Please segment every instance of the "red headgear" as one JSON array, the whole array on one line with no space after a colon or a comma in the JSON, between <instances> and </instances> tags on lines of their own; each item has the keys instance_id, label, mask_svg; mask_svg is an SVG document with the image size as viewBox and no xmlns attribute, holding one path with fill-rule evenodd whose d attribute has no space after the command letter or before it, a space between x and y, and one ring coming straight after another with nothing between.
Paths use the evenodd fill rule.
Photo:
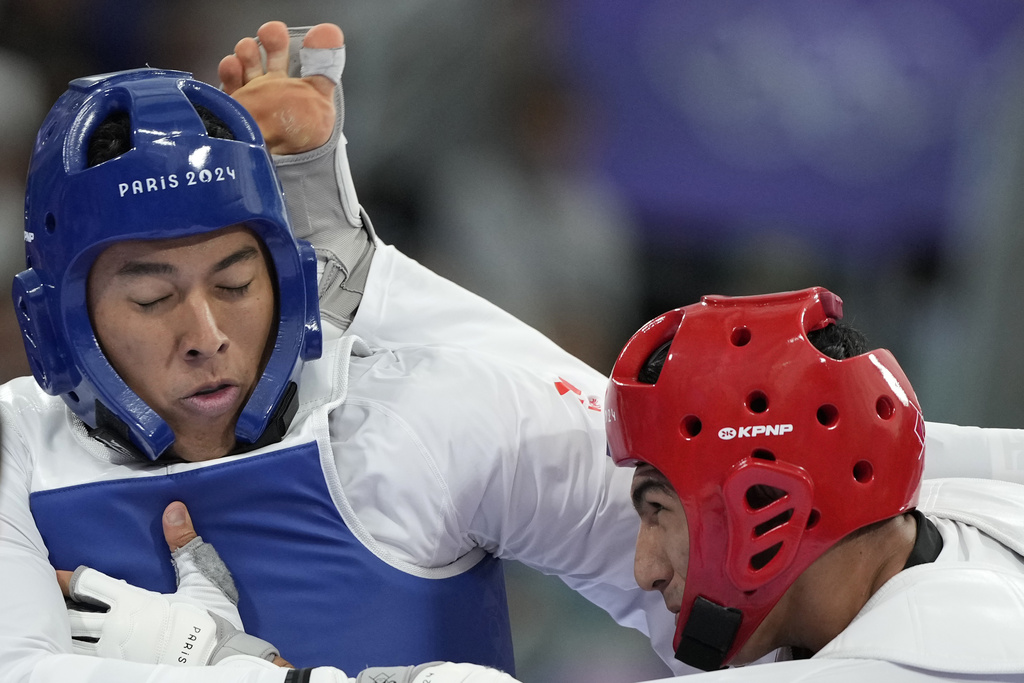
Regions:
<instances>
[{"instance_id":1,"label":"red headgear","mask_svg":"<svg viewBox=\"0 0 1024 683\"><path fill-rule=\"evenodd\" d=\"M806 334L842 318L842 300L820 287L797 292L736 298L710 296L652 320L631 338L616 362L607 394L606 423L610 454L618 465L650 464L667 477L684 505L691 548L675 641L676 657L689 664L711 670L728 663L799 575L836 542L861 527L902 513L915 506L923 465L924 422L912 387L889 351L877 350L844 360L829 359L811 345ZM655 351L671 341L661 374L653 385L637 380L641 370ZM771 491L767 504L757 491Z\"/></svg>"}]
</instances>

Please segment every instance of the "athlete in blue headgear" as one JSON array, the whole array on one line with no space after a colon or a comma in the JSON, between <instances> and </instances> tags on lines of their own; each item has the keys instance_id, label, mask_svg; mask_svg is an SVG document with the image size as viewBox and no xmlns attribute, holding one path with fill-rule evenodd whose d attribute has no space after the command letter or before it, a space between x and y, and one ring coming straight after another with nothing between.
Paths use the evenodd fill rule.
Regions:
<instances>
[{"instance_id":1,"label":"athlete in blue headgear","mask_svg":"<svg viewBox=\"0 0 1024 683\"><path fill-rule=\"evenodd\" d=\"M225 97L180 74L149 71L81 82L76 88L82 103L40 134L65 140L50 186L32 186L47 196L70 192L76 174L108 175L106 196L96 188L74 196L95 233L45 261L32 261L18 296L30 347L52 338L57 351L33 349L38 380L17 379L0 390L5 435L0 520L0 602L0 668L14 680L196 680L196 671L80 657L89 648L68 635L94 627L94 617L70 623L51 570L85 564L159 593L173 594L176 579L157 520L171 501L183 501L234 572L245 630L271 642L298 667L330 663L356 672L368 664L411 664L434 659L473 661L512 668L499 557L512 557L564 579L625 624L644 629L669 657L673 622L657 598L641 593L632 579L632 551L637 524L628 499L629 476L606 458L601 405L605 379L514 319L419 267L376 239L354 198L337 124L325 145L277 160L294 232L315 245L323 345L316 359L315 307L309 305L310 252L276 218L280 192L267 184L251 120ZM132 149L93 166L72 164L103 121L127 111ZM274 28L259 33L269 52L267 77L284 75L281 33ZM55 234L80 218L56 207L25 233ZM231 146L195 123L204 117L192 103L211 109L236 139ZM253 43L242 41L238 89L264 82L262 68L243 55ZM227 363L177 393L172 382L231 354L240 370ZM340 73L337 51L311 53L305 63L315 73ZM207 553L193 548L178 558L186 584ZM197 663L166 641L157 661ZM171 291L121 292L121 283L158 283ZM254 680L254 673L202 672L211 680ZM131 659L135 651L115 643L97 654ZM86 579L81 594L122 596ZM244 203L194 202L188 190ZM151 623L179 624L178 611L157 612ZM249 190L233 194L216 183L246 183ZM142 609L130 633L151 628ZM260 158L242 172L231 164ZM281 680L282 672L267 670L264 680ZM179 98L150 112L147 105ZM199 588L178 597L204 597Z\"/></svg>"}]
</instances>

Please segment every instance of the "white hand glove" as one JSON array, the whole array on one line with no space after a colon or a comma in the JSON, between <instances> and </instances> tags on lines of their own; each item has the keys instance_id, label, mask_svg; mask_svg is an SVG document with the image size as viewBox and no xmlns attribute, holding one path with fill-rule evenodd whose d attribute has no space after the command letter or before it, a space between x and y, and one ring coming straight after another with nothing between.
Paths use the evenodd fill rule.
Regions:
<instances>
[{"instance_id":1,"label":"white hand glove","mask_svg":"<svg viewBox=\"0 0 1024 683\"><path fill-rule=\"evenodd\" d=\"M161 594L136 587L87 567L80 567L74 572L70 584L70 597L74 601L104 608L105 612L87 611L68 607L74 653L145 663L201 666L216 663L228 656L242 654L272 661L278 654L276 648L264 641L240 631L241 621L236 608L237 594L226 567L211 546L197 537L173 555L180 588L175 594Z\"/></svg>"}]
</instances>

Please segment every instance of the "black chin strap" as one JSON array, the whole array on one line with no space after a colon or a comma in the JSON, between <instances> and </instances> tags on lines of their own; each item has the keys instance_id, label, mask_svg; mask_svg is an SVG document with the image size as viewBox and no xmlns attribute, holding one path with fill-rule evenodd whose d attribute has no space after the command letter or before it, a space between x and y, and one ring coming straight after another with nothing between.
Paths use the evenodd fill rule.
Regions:
<instances>
[{"instance_id":1,"label":"black chin strap","mask_svg":"<svg viewBox=\"0 0 1024 683\"><path fill-rule=\"evenodd\" d=\"M238 443L232 454L243 453L282 441L284 435L297 412L298 405L297 396L297 384L290 381L277 408L269 420L266 429L254 443Z\"/></svg>"},{"instance_id":2,"label":"black chin strap","mask_svg":"<svg viewBox=\"0 0 1024 683\"><path fill-rule=\"evenodd\" d=\"M914 546L903 569L907 569L916 565L934 562L943 548L942 538L936 526L917 509L909 511L917 523L917 532Z\"/></svg>"},{"instance_id":3,"label":"black chin strap","mask_svg":"<svg viewBox=\"0 0 1024 683\"><path fill-rule=\"evenodd\" d=\"M131 442L129 427L101 402L97 399L95 403L95 412L97 424L95 428L88 427L88 436L95 439L110 448L124 455L145 460L145 455Z\"/></svg>"},{"instance_id":4,"label":"black chin strap","mask_svg":"<svg viewBox=\"0 0 1024 683\"><path fill-rule=\"evenodd\" d=\"M675 656L680 661L705 671L721 670L726 655L731 649L742 620L742 614L739 610L720 606L702 597L697 597L683 630Z\"/></svg>"}]
</instances>

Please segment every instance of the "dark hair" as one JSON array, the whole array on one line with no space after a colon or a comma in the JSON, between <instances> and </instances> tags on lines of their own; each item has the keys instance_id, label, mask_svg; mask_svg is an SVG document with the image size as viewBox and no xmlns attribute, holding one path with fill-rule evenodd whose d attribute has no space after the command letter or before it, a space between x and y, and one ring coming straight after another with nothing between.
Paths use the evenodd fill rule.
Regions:
<instances>
[{"instance_id":1,"label":"dark hair","mask_svg":"<svg viewBox=\"0 0 1024 683\"><path fill-rule=\"evenodd\" d=\"M131 149L130 121L127 112L115 112L107 117L95 130L89 140L87 154L87 165L91 167L120 156Z\"/></svg>"},{"instance_id":2,"label":"dark hair","mask_svg":"<svg viewBox=\"0 0 1024 683\"><path fill-rule=\"evenodd\" d=\"M820 329L811 331L807 334L808 339L815 348L824 355L835 360L841 360L863 354L869 350L866 337L858 330L842 322L836 322Z\"/></svg>"},{"instance_id":3,"label":"dark hair","mask_svg":"<svg viewBox=\"0 0 1024 683\"><path fill-rule=\"evenodd\" d=\"M638 374L638 381L649 384L655 384L663 368L672 340L669 340L657 348L645 362Z\"/></svg>"},{"instance_id":4,"label":"dark hair","mask_svg":"<svg viewBox=\"0 0 1024 683\"><path fill-rule=\"evenodd\" d=\"M807 336L812 345L820 352L830 358L841 360L863 354L868 350L867 341L863 334L854 328L841 322L835 322L823 328L808 332ZM657 348L646 361L638 374L638 381L650 384L655 384L664 366L672 340L669 340Z\"/></svg>"},{"instance_id":5,"label":"dark hair","mask_svg":"<svg viewBox=\"0 0 1024 683\"><path fill-rule=\"evenodd\" d=\"M132 148L130 118L126 112L114 112L98 125L89 140L87 154L87 166L92 167L121 156ZM235 136L223 120L203 105L194 105L206 129L208 137L234 140Z\"/></svg>"}]
</instances>

